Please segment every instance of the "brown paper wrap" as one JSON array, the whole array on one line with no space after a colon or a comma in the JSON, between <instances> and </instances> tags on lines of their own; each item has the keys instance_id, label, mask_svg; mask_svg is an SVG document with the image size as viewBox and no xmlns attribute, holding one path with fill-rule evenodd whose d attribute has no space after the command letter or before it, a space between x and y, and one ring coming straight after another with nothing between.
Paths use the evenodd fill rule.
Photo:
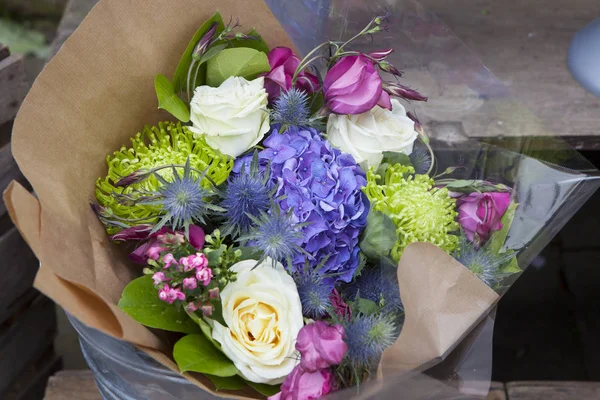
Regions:
<instances>
[{"instance_id":1,"label":"brown paper wrap","mask_svg":"<svg viewBox=\"0 0 600 400\"><path fill-rule=\"evenodd\" d=\"M123 253L108 241L102 225L90 209L88 202L94 197L94 181L106 173L105 156L129 142L129 138L145 125L168 119L168 114L157 109L153 85L154 76L159 73L171 76L180 57L197 28L218 9L224 16L239 16L246 27L255 26L270 46L291 46L284 31L262 0L177 0L102 0L98 4L39 76L22 106L14 125L12 147L15 159L37 194L38 200L14 181L5 192L5 198L11 217L41 262L35 286L84 323L109 335L135 344L171 370L178 370L170 355L171 349L149 330L132 319L117 307L122 288L140 271L133 269ZM381 370L384 376L424 365L444 356L475 324L496 300L498 296L462 266L436 247L428 244L415 244L408 247L398 269L401 292L406 309L405 326L396 344L384 354ZM206 391L213 385L201 375L184 375ZM256 398L256 393L249 391L237 393L242 398Z\"/></svg>"}]
</instances>

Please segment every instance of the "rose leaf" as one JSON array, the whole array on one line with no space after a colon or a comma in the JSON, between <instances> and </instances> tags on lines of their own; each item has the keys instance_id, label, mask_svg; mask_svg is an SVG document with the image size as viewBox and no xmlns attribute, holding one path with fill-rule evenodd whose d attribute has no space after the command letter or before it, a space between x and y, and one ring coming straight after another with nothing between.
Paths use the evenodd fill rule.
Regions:
<instances>
[{"instance_id":1,"label":"rose leaf","mask_svg":"<svg viewBox=\"0 0 600 400\"><path fill-rule=\"evenodd\" d=\"M202 334L194 334L183 337L174 345L173 356L182 373L187 371L196 372L222 377L229 377L234 376L239 372L232 362L220 351Z\"/></svg>"},{"instance_id":2,"label":"rose leaf","mask_svg":"<svg viewBox=\"0 0 600 400\"><path fill-rule=\"evenodd\" d=\"M190 121L190 112L187 106L184 102L175 92L175 90L172 84L166 76L158 74L155 79L155 89L158 99L158 107L167 111L184 123Z\"/></svg>"},{"instance_id":3,"label":"rose leaf","mask_svg":"<svg viewBox=\"0 0 600 400\"><path fill-rule=\"evenodd\" d=\"M254 389L254 390L263 395L269 397L274 395L280 392L281 390L280 386L261 384L247 381L248 385Z\"/></svg>"},{"instance_id":4,"label":"rose leaf","mask_svg":"<svg viewBox=\"0 0 600 400\"><path fill-rule=\"evenodd\" d=\"M136 279L132 281L126 286L118 303L119 308L138 322L147 327L161 329L167 331L187 333L196 333L200 332L200 328L193 320L189 318L184 309L160 300L157 291L154 286L151 276L147 275Z\"/></svg>"},{"instance_id":5,"label":"rose leaf","mask_svg":"<svg viewBox=\"0 0 600 400\"><path fill-rule=\"evenodd\" d=\"M204 375L215 385L215 390L219 391L220 390L241 390L247 387L247 383L239 376L223 377L216 376L207 374Z\"/></svg>"},{"instance_id":6,"label":"rose leaf","mask_svg":"<svg viewBox=\"0 0 600 400\"><path fill-rule=\"evenodd\" d=\"M259 74L270 71L268 59L266 54L255 49L238 47L240 48L231 48L223 50L206 63L207 67L206 83L210 86L217 87L221 85L225 80L232 76L242 77L248 80L254 80Z\"/></svg>"},{"instance_id":7,"label":"rose leaf","mask_svg":"<svg viewBox=\"0 0 600 400\"><path fill-rule=\"evenodd\" d=\"M359 246L362 252L371 260L379 260L379 258L387 255L390 253L397 241L396 229L392 220L382 212L371 210L367 218L367 225L363 232Z\"/></svg>"},{"instance_id":8,"label":"rose leaf","mask_svg":"<svg viewBox=\"0 0 600 400\"><path fill-rule=\"evenodd\" d=\"M502 251L510 230L515 214L518 204L519 203L511 202L508 207L503 216L501 220L502 225L502 229L493 233L490 238L488 244L488 249L494 254L500 254Z\"/></svg>"}]
</instances>

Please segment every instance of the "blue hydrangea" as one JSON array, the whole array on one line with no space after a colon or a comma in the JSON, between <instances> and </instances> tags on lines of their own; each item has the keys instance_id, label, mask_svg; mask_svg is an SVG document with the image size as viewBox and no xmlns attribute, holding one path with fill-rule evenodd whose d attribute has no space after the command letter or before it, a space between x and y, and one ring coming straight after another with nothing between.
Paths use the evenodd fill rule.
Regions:
<instances>
[{"instance_id":1,"label":"blue hydrangea","mask_svg":"<svg viewBox=\"0 0 600 400\"><path fill-rule=\"evenodd\" d=\"M270 164L270 180L276 191L275 198L283 212L291 210L292 221L298 224L307 223L302 228L302 248L313 257L307 260L310 266L324 276L326 281L332 283L336 281L350 282L359 263L358 248L359 237L366 224L369 207L369 199L360 189L366 185L366 177L352 156L332 147L320 134L317 130L310 128L291 128L281 135L276 128L264 142L265 149L259 153L259 163L264 170ZM303 270L307 256L300 254L293 259L292 272ZM234 173L250 163L251 155L235 160ZM324 265L320 266L321 260L325 260Z\"/></svg>"}]
</instances>

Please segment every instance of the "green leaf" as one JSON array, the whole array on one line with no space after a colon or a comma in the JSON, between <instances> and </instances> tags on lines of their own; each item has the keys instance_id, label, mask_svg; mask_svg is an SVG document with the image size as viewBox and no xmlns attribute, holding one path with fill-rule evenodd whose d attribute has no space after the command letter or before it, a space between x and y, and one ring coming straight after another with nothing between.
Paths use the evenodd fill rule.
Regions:
<instances>
[{"instance_id":1,"label":"green leaf","mask_svg":"<svg viewBox=\"0 0 600 400\"><path fill-rule=\"evenodd\" d=\"M476 183L476 181L472 180L456 180L447 184L445 187L450 190L467 189L474 191L473 187Z\"/></svg>"},{"instance_id":2,"label":"green leaf","mask_svg":"<svg viewBox=\"0 0 600 400\"><path fill-rule=\"evenodd\" d=\"M233 47L238 47L251 48L266 54L270 53L269 52L269 48L265 41L264 41L259 33L254 29L247 34L253 37L256 39L234 39L230 41Z\"/></svg>"},{"instance_id":3,"label":"green leaf","mask_svg":"<svg viewBox=\"0 0 600 400\"><path fill-rule=\"evenodd\" d=\"M151 275L147 275L136 279L131 282L125 287L118 305L124 312L140 323L148 327L160 329L173 332L192 333L196 333L200 332L200 328L193 320L189 318L184 309L159 300L157 291L154 287Z\"/></svg>"},{"instance_id":4,"label":"green leaf","mask_svg":"<svg viewBox=\"0 0 600 400\"><path fill-rule=\"evenodd\" d=\"M521 268L519 267L518 262L516 257L513 257L505 266L500 269L501 274L510 275L522 272Z\"/></svg>"},{"instance_id":5,"label":"green leaf","mask_svg":"<svg viewBox=\"0 0 600 400\"><path fill-rule=\"evenodd\" d=\"M492 234L488 243L488 249L494 253L492 254L498 254L502 251L512 224L518 204L519 203L511 202L501 220L503 226L501 230L497 231Z\"/></svg>"},{"instance_id":6,"label":"green leaf","mask_svg":"<svg viewBox=\"0 0 600 400\"><path fill-rule=\"evenodd\" d=\"M221 377L207 374L204 375L214 384L217 391L222 390L241 390L246 388L247 384L245 380L238 376L225 377Z\"/></svg>"},{"instance_id":7,"label":"green leaf","mask_svg":"<svg viewBox=\"0 0 600 400\"><path fill-rule=\"evenodd\" d=\"M217 349L221 350L221 345L216 341L212 337L212 328L202 317L198 316L196 312L188 312L188 316L195 322L197 323L200 329L205 336Z\"/></svg>"},{"instance_id":8,"label":"green leaf","mask_svg":"<svg viewBox=\"0 0 600 400\"><path fill-rule=\"evenodd\" d=\"M358 298L357 303L358 311L363 314L368 315L373 315L380 311L380 307L374 301L367 299L362 298Z\"/></svg>"},{"instance_id":9,"label":"green leaf","mask_svg":"<svg viewBox=\"0 0 600 400\"><path fill-rule=\"evenodd\" d=\"M227 48L228 44L220 44L218 45L214 45L208 49L204 55L200 58L199 63L200 65L206 62L215 56L221 51L226 48Z\"/></svg>"},{"instance_id":10,"label":"green leaf","mask_svg":"<svg viewBox=\"0 0 600 400\"><path fill-rule=\"evenodd\" d=\"M194 35L188 45L180 60L173 78L173 85L175 93L185 92L186 88L188 71L192 61L192 54L195 47L200 40L210 28L214 22L218 23L215 33L215 36L220 34L224 29L224 24L221 16L219 12L217 12L201 26ZM197 80L197 85L201 85L205 83L206 66L204 64L200 69Z\"/></svg>"},{"instance_id":11,"label":"green leaf","mask_svg":"<svg viewBox=\"0 0 600 400\"><path fill-rule=\"evenodd\" d=\"M228 78L232 76L238 76L250 80L255 79L259 74L270 71L270 66L266 54L257 50L249 48L232 48L223 50L217 55L209 60L207 64L206 84L215 87L219 86Z\"/></svg>"},{"instance_id":12,"label":"green leaf","mask_svg":"<svg viewBox=\"0 0 600 400\"><path fill-rule=\"evenodd\" d=\"M182 372L192 371L221 377L229 377L234 376L239 372L232 362L205 337L204 334L186 335L175 344L173 352L173 356L177 364Z\"/></svg>"},{"instance_id":13,"label":"green leaf","mask_svg":"<svg viewBox=\"0 0 600 400\"><path fill-rule=\"evenodd\" d=\"M409 156L403 153L393 152L384 151L383 156L382 163L386 163L392 165L400 164L407 166L412 166Z\"/></svg>"},{"instance_id":14,"label":"green leaf","mask_svg":"<svg viewBox=\"0 0 600 400\"><path fill-rule=\"evenodd\" d=\"M359 246L363 253L369 258L373 260L379 260L380 257L386 256L390 253L397 241L396 228L393 222L388 216L381 212L371 210L367 218L367 225L363 233Z\"/></svg>"},{"instance_id":15,"label":"green leaf","mask_svg":"<svg viewBox=\"0 0 600 400\"><path fill-rule=\"evenodd\" d=\"M50 46L46 45L46 37L40 32L28 29L19 23L6 19L0 19L0 42L8 46L12 53L32 54L40 58L46 59L50 57L51 51Z\"/></svg>"},{"instance_id":16,"label":"green leaf","mask_svg":"<svg viewBox=\"0 0 600 400\"><path fill-rule=\"evenodd\" d=\"M269 385L265 384L261 384L247 381L247 384L251 387L256 391L261 394L268 397L272 396L280 392L281 390L280 386Z\"/></svg>"},{"instance_id":17,"label":"green leaf","mask_svg":"<svg viewBox=\"0 0 600 400\"><path fill-rule=\"evenodd\" d=\"M185 103L175 92L175 90L172 84L166 76L158 74L155 79L155 89L158 100L158 107L167 111L170 113L182 122L188 122L190 119L190 111Z\"/></svg>"}]
</instances>

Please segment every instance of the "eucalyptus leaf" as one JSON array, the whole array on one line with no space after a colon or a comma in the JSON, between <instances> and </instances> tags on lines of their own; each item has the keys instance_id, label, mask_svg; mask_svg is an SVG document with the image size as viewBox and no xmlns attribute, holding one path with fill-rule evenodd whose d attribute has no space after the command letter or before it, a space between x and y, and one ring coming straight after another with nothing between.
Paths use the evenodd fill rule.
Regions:
<instances>
[{"instance_id":1,"label":"eucalyptus leaf","mask_svg":"<svg viewBox=\"0 0 600 400\"><path fill-rule=\"evenodd\" d=\"M148 275L136 279L129 283L125 288L118 304L119 308L138 322L148 327L160 329L173 332L192 333L198 333L201 331L199 326L191 319L188 316L183 308L161 301L158 297L157 291L154 287L152 277Z\"/></svg>"},{"instance_id":2,"label":"eucalyptus leaf","mask_svg":"<svg viewBox=\"0 0 600 400\"><path fill-rule=\"evenodd\" d=\"M511 202L508 207L501 220L502 225L502 229L498 231L493 232L489 240L487 245L489 250L494 254L498 254L502 251L507 238L519 203Z\"/></svg>"},{"instance_id":3,"label":"eucalyptus leaf","mask_svg":"<svg viewBox=\"0 0 600 400\"><path fill-rule=\"evenodd\" d=\"M158 74L155 79L155 89L158 100L158 107L165 110L170 113L182 122L189 122L190 118L190 111L185 103L175 92L175 90L172 84L166 76Z\"/></svg>"},{"instance_id":4,"label":"eucalyptus leaf","mask_svg":"<svg viewBox=\"0 0 600 400\"><path fill-rule=\"evenodd\" d=\"M241 48L231 48L223 50L218 54L207 62L206 84L210 86L217 87L221 85L225 80L232 76L242 77L248 80L252 80L262 73L268 72L270 68L269 62L266 54L255 49L239 47Z\"/></svg>"},{"instance_id":5,"label":"eucalyptus leaf","mask_svg":"<svg viewBox=\"0 0 600 400\"><path fill-rule=\"evenodd\" d=\"M208 31L215 22L218 24L215 32L215 36L219 35L225 28L222 18L219 12L217 12L201 26L194 35L188 45L180 60L173 78L173 86L176 93L187 91L186 90L188 71L192 61L192 54L195 47L201 39ZM197 80L196 79L197 85L201 85L205 83L206 65L202 65L199 69Z\"/></svg>"},{"instance_id":6,"label":"eucalyptus leaf","mask_svg":"<svg viewBox=\"0 0 600 400\"><path fill-rule=\"evenodd\" d=\"M173 356L177 364L182 372L190 371L213 375L219 377L231 377L236 375L238 371L234 364L202 334L188 335L180 339L175 345L173 351Z\"/></svg>"},{"instance_id":7,"label":"eucalyptus leaf","mask_svg":"<svg viewBox=\"0 0 600 400\"><path fill-rule=\"evenodd\" d=\"M382 257L389 255L397 241L396 228L393 222L388 216L381 212L371 210L367 218L367 225L363 232L359 246L361 250L369 259L378 260Z\"/></svg>"},{"instance_id":8,"label":"eucalyptus leaf","mask_svg":"<svg viewBox=\"0 0 600 400\"><path fill-rule=\"evenodd\" d=\"M362 298L358 298L357 303L358 311L363 314L368 315L373 315L380 311L380 307L374 301L367 299Z\"/></svg>"},{"instance_id":9,"label":"eucalyptus leaf","mask_svg":"<svg viewBox=\"0 0 600 400\"><path fill-rule=\"evenodd\" d=\"M222 390L241 390L247 387L247 384L245 380L238 376L225 377L221 377L207 374L204 375L214 384L217 391Z\"/></svg>"},{"instance_id":10,"label":"eucalyptus leaf","mask_svg":"<svg viewBox=\"0 0 600 400\"><path fill-rule=\"evenodd\" d=\"M247 384L251 387L256 391L261 394L268 397L272 396L280 392L281 390L281 386L262 384L247 381Z\"/></svg>"}]
</instances>

